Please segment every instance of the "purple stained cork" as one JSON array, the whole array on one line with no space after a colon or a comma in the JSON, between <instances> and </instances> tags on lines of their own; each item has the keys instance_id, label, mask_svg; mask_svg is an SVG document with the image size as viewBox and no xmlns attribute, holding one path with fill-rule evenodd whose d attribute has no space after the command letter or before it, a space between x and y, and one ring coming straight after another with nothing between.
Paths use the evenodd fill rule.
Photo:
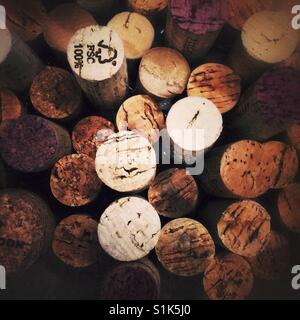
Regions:
<instances>
[{"instance_id":1,"label":"purple stained cork","mask_svg":"<svg viewBox=\"0 0 300 320\"><path fill-rule=\"evenodd\" d=\"M18 171L27 172L40 172L48 169L61 157L71 152L71 143L69 135L65 129L47 120L37 116L31 115L27 115L11 121L1 128L0 135L0 149L2 157L7 164Z\"/></svg>"}]
</instances>

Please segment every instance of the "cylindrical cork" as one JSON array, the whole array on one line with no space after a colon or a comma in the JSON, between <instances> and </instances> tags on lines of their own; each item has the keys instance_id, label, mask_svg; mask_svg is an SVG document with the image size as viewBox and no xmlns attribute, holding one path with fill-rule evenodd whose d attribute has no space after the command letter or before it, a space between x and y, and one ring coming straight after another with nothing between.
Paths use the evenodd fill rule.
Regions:
<instances>
[{"instance_id":1,"label":"cylindrical cork","mask_svg":"<svg viewBox=\"0 0 300 320\"><path fill-rule=\"evenodd\" d=\"M204 272L203 283L204 289L206 294L210 300L244 300L249 296L253 288L254 278L250 265L245 259L237 255L229 253L230 254L223 254L214 258L214 260Z\"/></svg>"},{"instance_id":2,"label":"cylindrical cork","mask_svg":"<svg viewBox=\"0 0 300 320\"><path fill-rule=\"evenodd\" d=\"M3 122L19 118L20 117L24 114L24 109L21 102L20 101L16 95L11 91L7 89L1 88L0 91L0 124Z\"/></svg>"},{"instance_id":3,"label":"cylindrical cork","mask_svg":"<svg viewBox=\"0 0 300 320\"><path fill-rule=\"evenodd\" d=\"M209 51L224 25L227 17L227 2L220 0L190 0L186 1L176 0L170 0L166 28L166 39L169 45L182 52L185 57L190 60L200 59L202 57Z\"/></svg>"},{"instance_id":4,"label":"cylindrical cork","mask_svg":"<svg viewBox=\"0 0 300 320\"><path fill-rule=\"evenodd\" d=\"M265 10L272 10L273 0L228 0L228 6L229 16L227 21L230 26L237 30L242 30L245 23L251 16L258 12Z\"/></svg>"},{"instance_id":5,"label":"cylindrical cork","mask_svg":"<svg viewBox=\"0 0 300 320\"><path fill-rule=\"evenodd\" d=\"M109 28L97 25L93 25L79 30L74 34L69 43L68 48L68 60L71 67L76 76L81 87L91 101L96 107L110 110L120 106L127 94L127 85L128 81L127 66L124 47L122 41L117 34Z\"/></svg>"},{"instance_id":6,"label":"cylindrical cork","mask_svg":"<svg viewBox=\"0 0 300 320\"><path fill-rule=\"evenodd\" d=\"M49 12L46 24L45 25L44 38L48 45L56 52L61 55L65 55L67 52L68 44L70 40L76 31L82 28L92 25L96 24L96 21L90 13L79 6L75 4L69 3L65 3L56 7L51 11Z\"/></svg>"},{"instance_id":7,"label":"cylindrical cork","mask_svg":"<svg viewBox=\"0 0 300 320\"><path fill-rule=\"evenodd\" d=\"M236 106L239 100L241 92L241 84L240 77L235 72L225 65L214 63L207 63L196 68L192 73L188 82L187 91L188 96L198 96L206 98L212 101L220 111L222 113L226 113Z\"/></svg>"},{"instance_id":8,"label":"cylindrical cork","mask_svg":"<svg viewBox=\"0 0 300 320\"><path fill-rule=\"evenodd\" d=\"M259 252L257 256L252 258L248 258L255 276L265 280L275 280L279 279L289 273L290 259L290 250L289 243L286 237L276 231L272 231L270 234L269 239L266 245L261 252Z\"/></svg>"},{"instance_id":9,"label":"cylindrical cork","mask_svg":"<svg viewBox=\"0 0 300 320\"><path fill-rule=\"evenodd\" d=\"M14 120L9 121L1 130L0 135L0 150L4 161L11 167L19 171L26 172L40 172L51 168L55 163L59 159L65 155L71 153L72 146L70 137L67 131L58 125L40 117L31 115L26 115Z\"/></svg>"},{"instance_id":10,"label":"cylindrical cork","mask_svg":"<svg viewBox=\"0 0 300 320\"><path fill-rule=\"evenodd\" d=\"M289 143L296 148L299 152L300 150L300 124L296 124L296 123L290 125L287 130L287 135Z\"/></svg>"},{"instance_id":11,"label":"cylindrical cork","mask_svg":"<svg viewBox=\"0 0 300 320\"><path fill-rule=\"evenodd\" d=\"M268 139L286 130L288 126L296 121L300 121L300 99L299 101L300 74L291 68L285 67L280 67L266 72L254 85L247 89L242 96L239 104L235 107L230 123L231 128L239 137L263 141Z\"/></svg>"},{"instance_id":12,"label":"cylindrical cork","mask_svg":"<svg viewBox=\"0 0 300 320\"><path fill-rule=\"evenodd\" d=\"M101 247L113 258L120 261L133 261L138 260L148 255L150 251L154 248L158 240L161 228L161 224L159 216L155 209L145 199L138 197L125 197L114 202L105 210L100 219L98 227L98 234Z\"/></svg>"},{"instance_id":13,"label":"cylindrical cork","mask_svg":"<svg viewBox=\"0 0 300 320\"><path fill-rule=\"evenodd\" d=\"M153 27L151 23L147 18L140 14L132 12L121 12L113 17L108 23L107 26L116 32L124 43L125 55L127 59L132 60L140 59L152 46L154 40L155 32Z\"/></svg>"},{"instance_id":14,"label":"cylindrical cork","mask_svg":"<svg viewBox=\"0 0 300 320\"><path fill-rule=\"evenodd\" d=\"M151 184L148 193L148 199L160 215L170 218L179 218L192 213L196 207L198 200L198 188L195 180L192 175L187 174L186 170L174 168L161 172Z\"/></svg>"},{"instance_id":15,"label":"cylindrical cork","mask_svg":"<svg viewBox=\"0 0 300 320\"><path fill-rule=\"evenodd\" d=\"M174 149L174 159L181 159L183 154L184 161L189 160L189 155L194 156L210 148L219 138L223 128L223 122L221 113L214 104L214 103L207 99L200 97L187 97L180 100L173 105L168 114L166 122L167 131Z\"/></svg>"},{"instance_id":16,"label":"cylindrical cork","mask_svg":"<svg viewBox=\"0 0 300 320\"><path fill-rule=\"evenodd\" d=\"M30 99L35 109L44 116L53 120L68 120L74 118L80 113L81 107L81 90L73 75L63 69L54 67L47 67L35 77L30 90Z\"/></svg>"},{"instance_id":17,"label":"cylindrical cork","mask_svg":"<svg viewBox=\"0 0 300 320\"><path fill-rule=\"evenodd\" d=\"M266 174L273 180L272 188L276 189L280 189L285 187L291 183L294 179L297 173L298 169L298 161L297 152L295 148L293 147L278 141L271 141L264 144L264 157Z\"/></svg>"},{"instance_id":18,"label":"cylindrical cork","mask_svg":"<svg viewBox=\"0 0 300 320\"><path fill-rule=\"evenodd\" d=\"M268 68L287 59L292 54L296 48L298 40L296 32L291 27L291 20L289 16L282 12L268 11L267 10L256 13L249 18L243 26L241 39L239 39L229 55L228 64L236 73L238 73L245 82L250 82L256 79Z\"/></svg>"},{"instance_id":19,"label":"cylindrical cork","mask_svg":"<svg viewBox=\"0 0 300 320\"><path fill-rule=\"evenodd\" d=\"M159 99L163 99L172 98L183 93L186 87L190 73L190 68L188 63L182 55L178 52L176 50L164 47L158 47L150 50L144 55L141 61L139 69L139 80L143 90L147 93Z\"/></svg>"},{"instance_id":20,"label":"cylindrical cork","mask_svg":"<svg viewBox=\"0 0 300 320\"><path fill-rule=\"evenodd\" d=\"M76 0L77 4L83 8L91 13L95 18L99 19L103 19L109 17L117 6L118 6L118 0Z\"/></svg>"},{"instance_id":21,"label":"cylindrical cork","mask_svg":"<svg viewBox=\"0 0 300 320\"><path fill-rule=\"evenodd\" d=\"M300 52L294 52L290 57L281 63L281 66L291 67L292 68L298 72L300 72Z\"/></svg>"},{"instance_id":22,"label":"cylindrical cork","mask_svg":"<svg viewBox=\"0 0 300 320\"><path fill-rule=\"evenodd\" d=\"M126 100L121 106L118 112L116 117L116 121L117 127L119 131L125 130L134 131L138 133L146 138L152 143L157 142L160 136L160 131L165 128L165 120L163 112L160 109L157 104L153 99L146 95L136 95Z\"/></svg>"},{"instance_id":23,"label":"cylindrical cork","mask_svg":"<svg viewBox=\"0 0 300 320\"><path fill-rule=\"evenodd\" d=\"M114 190L121 192L139 192L147 188L155 177L156 173L156 157L155 150L147 139L133 132L127 131L122 131L109 137L98 149L96 157L96 170L99 177L107 186Z\"/></svg>"},{"instance_id":24,"label":"cylindrical cork","mask_svg":"<svg viewBox=\"0 0 300 320\"><path fill-rule=\"evenodd\" d=\"M15 35L14 35L7 29L0 29L0 87L8 88L17 93L22 93L29 88L36 74L38 74L44 67L41 61L30 48L30 47Z\"/></svg>"},{"instance_id":25,"label":"cylindrical cork","mask_svg":"<svg viewBox=\"0 0 300 320\"><path fill-rule=\"evenodd\" d=\"M248 140L243 140L225 146L214 149L208 154L205 160L205 166L203 174L200 177L201 185L207 193L224 198L256 198L269 190L273 184L274 180L268 175L267 168L268 164L264 161L265 157L263 145L254 141Z\"/></svg>"},{"instance_id":26,"label":"cylindrical cork","mask_svg":"<svg viewBox=\"0 0 300 320\"><path fill-rule=\"evenodd\" d=\"M300 190L300 183L295 183L289 185L282 190L280 192L277 203L279 215L281 221L285 227L291 231L296 233L300 233L300 196L299 198Z\"/></svg>"},{"instance_id":27,"label":"cylindrical cork","mask_svg":"<svg viewBox=\"0 0 300 320\"><path fill-rule=\"evenodd\" d=\"M150 0L152 1L146 0L129 0L127 1L130 8L130 9L138 13L154 19L160 16L168 6L168 0Z\"/></svg>"},{"instance_id":28,"label":"cylindrical cork","mask_svg":"<svg viewBox=\"0 0 300 320\"><path fill-rule=\"evenodd\" d=\"M50 248L54 229L54 220L52 214L44 201L36 195L30 192L24 190L4 189L0 193L0 264L4 266L7 273L11 274L23 272L36 262L38 258Z\"/></svg>"},{"instance_id":29,"label":"cylindrical cork","mask_svg":"<svg viewBox=\"0 0 300 320\"><path fill-rule=\"evenodd\" d=\"M123 264L117 266L106 276L101 289L101 299L106 300L157 300L160 295L160 276L159 272L152 262L146 258L145 258L140 261Z\"/></svg>"},{"instance_id":30,"label":"cylindrical cork","mask_svg":"<svg viewBox=\"0 0 300 320\"><path fill-rule=\"evenodd\" d=\"M102 184L98 178L95 169L94 160L85 155L77 154L72 154L62 158L57 162L52 170L50 181L50 185L52 193L57 200L66 206L75 207L83 206L92 202L97 197L101 190Z\"/></svg>"},{"instance_id":31,"label":"cylindrical cork","mask_svg":"<svg viewBox=\"0 0 300 320\"><path fill-rule=\"evenodd\" d=\"M215 245L210 235L205 227L200 223L194 220L186 218L180 218L171 221L162 228L158 242L156 246L156 253L159 260L166 269L172 273L181 276L194 276L204 272L207 267L213 260L215 253Z\"/></svg>"},{"instance_id":32,"label":"cylindrical cork","mask_svg":"<svg viewBox=\"0 0 300 320\"><path fill-rule=\"evenodd\" d=\"M73 146L77 153L81 154L85 154L91 158L95 160L98 147L112 134L115 132L115 127L113 123L104 118L100 116L89 116L79 121L75 126L72 133L72 140Z\"/></svg>"},{"instance_id":33,"label":"cylindrical cork","mask_svg":"<svg viewBox=\"0 0 300 320\"><path fill-rule=\"evenodd\" d=\"M1 189L5 188L6 184L6 174L4 166L1 159L0 160L0 189Z\"/></svg>"},{"instance_id":34,"label":"cylindrical cork","mask_svg":"<svg viewBox=\"0 0 300 320\"><path fill-rule=\"evenodd\" d=\"M58 225L55 230L52 246L53 251L58 258L64 263L75 268L82 268L90 266L97 261L99 251L100 251L97 233L97 222L89 216L81 215L75 214L77 215L72 215L62 220Z\"/></svg>"},{"instance_id":35,"label":"cylindrical cork","mask_svg":"<svg viewBox=\"0 0 300 320\"><path fill-rule=\"evenodd\" d=\"M47 13L46 9L43 4L41 0L26 0L26 3L22 4L22 8L20 10L20 1L16 0L0 0L0 5L4 6L6 10L6 16L7 28L14 33L16 33L23 41L34 45L42 35L44 30L44 25L47 18Z\"/></svg>"}]
</instances>

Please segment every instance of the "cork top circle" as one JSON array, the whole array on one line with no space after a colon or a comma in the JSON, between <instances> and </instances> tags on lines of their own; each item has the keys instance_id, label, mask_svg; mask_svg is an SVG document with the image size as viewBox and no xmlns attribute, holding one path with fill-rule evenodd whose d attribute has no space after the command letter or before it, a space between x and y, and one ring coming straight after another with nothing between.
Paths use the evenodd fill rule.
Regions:
<instances>
[{"instance_id":1,"label":"cork top circle","mask_svg":"<svg viewBox=\"0 0 300 320\"><path fill-rule=\"evenodd\" d=\"M9 30L7 29L0 29L0 63L2 63L7 57L11 49L12 45L12 36Z\"/></svg>"},{"instance_id":2,"label":"cork top circle","mask_svg":"<svg viewBox=\"0 0 300 320\"><path fill-rule=\"evenodd\" d=\"M167 6L168 4L168 0L128 0L129 4L138 12L141 12L146 13L150 11L160 11L164 10Z\"/></svg>"},{"instance_id":3,"label":"cork top circle","mask_svg":"<svg viewBox=\"0 0 300 320\"><path fill-rule=\"evenodd\" d=\"M69 64L76 75L83 79L91 81L102 81L110 78L118 72L124 62L125 56L125 52L123 43L118 34L108 27L96 25L93 25L86 27L79 30L74 34L69 43L67 52Z\"/></svg>"}]
</instances>

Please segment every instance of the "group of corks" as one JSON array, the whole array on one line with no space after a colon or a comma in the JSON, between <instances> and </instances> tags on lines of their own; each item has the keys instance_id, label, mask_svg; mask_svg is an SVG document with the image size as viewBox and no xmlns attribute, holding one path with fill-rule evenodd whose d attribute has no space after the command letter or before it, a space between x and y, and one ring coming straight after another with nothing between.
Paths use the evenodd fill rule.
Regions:
<instances>
[{"instance_id":1,"label":"group of corks","mask_svg":"<svg viewBox=\"0 0 300 320\"><path fill-rule=\"evenodd\" d=\"M22 274L51 248L57 259L72 268L86 268L99 262L106 254L120 263L106 275L99 294L100 299L159 299L161 282L157 262L177 277L195 277L209 299L244 299L250 297L255 279L276 280L289 274L291 249L289 239L300 233L300 185L297 181L298 159L300 148L300 85L299 34L291 29L289 12L280 1L240 0L180 0L126 1L110 0L80 1L51 5L46 1L47 8L38 0L27 1L20 11L16 1L0 1L7 9L8 29L0 31L0 217L0 263L11 277ZM204 170L192 176L186 169L204 156ZM46 178L39 195L31 191L31 181L41 176ZM159 148L159 144L167 136L172 160L161 164L166 146ZM108 193L113 201L101 211L96 209L99 202L108 203L104 198ZM188 139L184 136L187 130L190 134Z\"/></svg>"}]
</instances>

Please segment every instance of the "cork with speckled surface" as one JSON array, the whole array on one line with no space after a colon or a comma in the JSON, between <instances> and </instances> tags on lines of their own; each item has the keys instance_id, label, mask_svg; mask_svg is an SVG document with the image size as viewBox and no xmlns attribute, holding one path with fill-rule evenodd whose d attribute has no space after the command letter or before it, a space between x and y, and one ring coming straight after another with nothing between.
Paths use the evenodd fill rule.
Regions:
<instances>
[{"instance_id":1,"label":"cork with speckled surface","mask_svg":"<svg viewBox=\"0 0 300 320\"><path fill-rule=\"evenodd\" d=\"M52 193L57 200L66 206L75 207L83 206L95 200L101 190L102 184L97 175L95 169L94 160L85 155L79 154L73 154L61 158L54 166L51 173L50 184Z\"/></svg>"},{"instance_id":2,"label":"cork with speckled surface","mask_svg":"<svg viewBox=\"0 0 300 320\"><path fill-rule=\"evenodd\" d=\"M212 261L215 254L215 245L210 235L205 227L200 223L194 220L186 218L179 218L167 223L162 229L156 248L156 253L159 260L168 271L180 276L194 276L203 272Z\"/></svg>"},{"instance_id":3,"label":"cork with speckled surface","mask_svg":"<svg viewBox=\"0 0 300 320\"><path fill-rule=\"evenodd\" d=\"M21 102L20 101L16 95L11 91L7 89L1 87L0 92L0 123L18 118L24 114L24 109Z\"/></svg>"},{"instance_id":4,"label":"cork with speckled surface","mask_svg":"<svg viewBox=\"0 0 300 320\"><path fill-rule=\"evenodd\" d=\"M168 0L129 0L127 1L129 6L133 11L137 12L146 16L150 16L156 13L158 13L166 9L168 4Z\"/></svg>"}]
</instances>

